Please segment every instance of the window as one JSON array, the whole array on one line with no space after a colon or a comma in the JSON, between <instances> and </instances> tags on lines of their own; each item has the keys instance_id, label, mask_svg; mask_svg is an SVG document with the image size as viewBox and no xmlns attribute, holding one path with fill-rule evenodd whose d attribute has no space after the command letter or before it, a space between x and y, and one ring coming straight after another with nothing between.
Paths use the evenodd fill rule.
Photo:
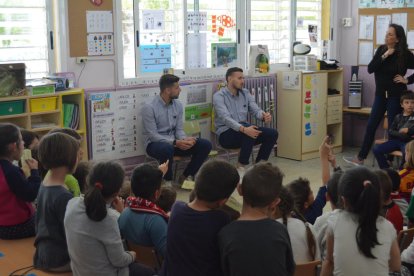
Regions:
<instances>
[{"instance_id":1,"label":"window","mask_svg":"<svg viewBox=\"0 0 414 276\"><path fill-rule=\"evenodd\" d=\"M187 0L187 15L189 18L194 17L193 24L187 24L187 41L188 45L187 54L187 69L231 67L239 65L239 56L237 42L238 37L236 11L236 0Z\"/></svg>"},{"instance_id":2,"label":"window","mask_svg":"<svg viewBox=\"0 0 414 276\"><path fill-rule=\"evenodd\" d=\"M125 79L132 78L143 74L160 73L165 69L171 68L178 69L184 69L184 41L183 20L184 16L183 11L183 0L122 0L121 4L122 18L123 71L123 75Z\"/></svg>"},{"instance_id":3,"label":"window","mask_svg":"<svg viewBox=\"0 0 414 276\"><path fill-rule=\"evenodd\" d=\"M0 63L26 63L26 78L38 78L43 77L49 74L50 68L49 64L52 60L52 55L49 54L48 38L49 38L47 5L48 7L48 0L2 0L0 3Z\"/></svg>"},{"instance_id":4,"label":"window","mask_svg":"<svg viewBox=\"0 0 414 276\"><path fill-rule=\"evenodd\" d=\"M322 0L297 0L297 10L296 34L296 41L300 41L305 44L311 45L312 48L311 53L319 57L321 56L321 29L322 25L321 18ZM317 27L316 34L317 32L317 42L315 43L310 41L309 29L309 25L316 25Z\"/></svg>"},{"instance_id":5,"label":"window","mask_svg":"<svg viewBox=\"0 0 414 276\"><path fill-rule=\"evenodd\" d=\"M268 46L270 60L269 61L270 64L283 63L289 63L290 59L290 26L291 0L281 0L277 1L273 0L251 0L250 5L250 45L256 45L260 44Z\"/></svg>"}]
</instances>

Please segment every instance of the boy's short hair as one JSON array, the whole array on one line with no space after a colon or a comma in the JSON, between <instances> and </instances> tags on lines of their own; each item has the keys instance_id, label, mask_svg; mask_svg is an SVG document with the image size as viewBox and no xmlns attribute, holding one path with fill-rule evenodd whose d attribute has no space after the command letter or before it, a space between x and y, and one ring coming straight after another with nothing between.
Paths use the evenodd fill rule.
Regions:
<instances>
[{"instance_id":1,"label":"boy's short hair","mask_svg":"<svg viewBox=\"0 0 414 276\"><path fill-rule=\"evenodd\" d=\"M143 164L138 166L133 170L131 178L131 187L132 191L136 197L139 197L150 200L154 200L156 190L160 189L163 176L161 171L159 168L149 164Z\"/></svg>"},{"instance_id":2,"label":"boy's short hair","mask_svg":"<svg viewBox=\"0 0 414 276\"><path fill-rule=\"evenodd\" d=\"M392 189L392 183L390 178L387 173L383 170L375 170L375 174L377 175L379 182L381 191L382 201L385 201L389 199L391 195Z\"/></svg>"},{"instance_id":3,"label":"boy's short hair","mask_svg":"<svg viewBox=\"0 0 414 276\"><path fill-rule=\"evenodd\" d=\"M177 194L177 192L171 187L161 187L159 198L157 199L156 204L167 213L171 211L172 207L176 200Z\"/></svg>"},{"instance_id":4,"label":"boy's short hair","mask_svg":"<svg viewBox=\"0 0 414 276\"><path fill-rule=\"evenodd\" d=\"M79 142L72 137L64 133L51 133L42 137L39 144L38 155L39 160L42 165L45 169L51 169L65 166L65 167L69 168L69 171L73 171L73 170L76 165L80 146Z\"/></svg>"},{"instance_id":5,"label":"boy's short hair","mask_svg":"<svg viewBox=\"0 0 414 276\"><path fill-rule=\"evenodd\" d=\"M229 163L225 161L219 160L211 160L204 163L198 172L195 178L195 194L198 199L203 200L209 202L215 202L219 200L229 198L232 193L235 189L240 179L239 175L235 167Z\"/></svg>"},{"instance_id":6,"label":"boy's short hair","mask_svg":"<svg viewBox=\"0 0 414 276\"><path fill-rule=\"evenodd\" d=\"M160 89L161 92L165 90L167 88L172 87L175 83L179 82L180 78L174 75L170 74L164 74L166 75L162 75L159 81L159 85Z\"/></svg>"},{"instance_id":7,"label":"boy's short hair","mask_svg":"<svg viewBox=\"0 0 414 276\"><path fill-rule=\"evenodd\" d=\"M70 128L57 128L53 129L48 132L49 134L54 133L63 133L68 135L72 137L78 141L80 141L82 138L80 134L75 130Z\"/></svg>"},{"instance_id":8,"label":"boy's short hair","mask_svg":"<svg viewBox=\"0 0 414 276\"><path fill-rule=\"evenodd\" d=\"M22 129L20 130L22 137L22 138L24 142L24 148L28 149L29 147L35 139L39 139L39 135L36 133L32 131L24 129Z\"/></svg>"},{"instance_id":9,"label":"boy's short hair","mask_svg":"<svg viewBox=\"0 0 414 276\"><path fill-rule=\"evenodd\" d=\"M388 175L391 180L392 184L392 192L394 192L399 191L400 187L401 177L397 171L391 168L387 168L383 169Z\"/></svg>"},{"instance_id":10,"label":"boy's short hair","mask_svg":"<svg viewBox=\"0 0 414 276\"><path fill-rule=\"evenodd\" d=\"M403 91L405 92L401 95L400 99L400 103L403 103L404 100L414 100L414 93L411 91Z\"/></svg>"},{"instance_id":11,"label":"boy's short hair","mask_svg":"<svg viewBox=\"0 0 414 276\"><path fill-rule=\"evenodd\" d=\"M226 73L225 77L226 81L228 81L228 77L229 77L235 72L239 72L243 73L243 70L241 68L237 67L231 67L233 68L229 68Z\"/></svg>"},{"instance_id":12,"label":"boy's short hair","mask_svg":"<svg viewBox=\"0 0 414 276\"><path fill-rule=\"evenodd\" d=\"M334 172L331 176L327 183L327 193L329 196L331 203L337 207L339 207L338 192L338 185L341 175L342 177L343 171L339 170L341 171Z\"/></svg>"},{"instance_id":13,"label":"boy's short hair","mask_svg":"<svg viewBox=\"0 0 414 276\"><path fill-rule=\"evenodd\" d=\"M282 182L284 175L277 166L272 165L270 162L256 164L246 172L243 178L241 187L242 187L243 200L247 204L252 207L265 207L272 203L279 196L282 186Z\"/></svg>"}]
</instances>

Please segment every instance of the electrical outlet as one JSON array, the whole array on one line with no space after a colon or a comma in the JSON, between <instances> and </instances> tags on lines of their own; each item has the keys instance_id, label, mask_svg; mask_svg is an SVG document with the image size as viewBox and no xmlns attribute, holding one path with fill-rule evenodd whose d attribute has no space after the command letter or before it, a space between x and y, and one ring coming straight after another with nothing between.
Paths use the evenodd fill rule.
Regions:
<instances>
[{"instance_id":1,"label":"electrical outlet","mask_svg":"<svg viewBox=\"0 0 414 276\"><path fill-rule=\"evenodd\" d=\"M86 57L76 57L76 63L78 64L82 64L87 62L88 58Z\"/></svg>"},{"instance_id":2,"label":"electrical outlet","mask_svg":"<svg viewBox=\"0 0 414 276\"><path fill-rule=\"evenodd\" d=\"M342 26L345 27L352 27L352 18L342 18Z\"/></svg>"}]
</instances>

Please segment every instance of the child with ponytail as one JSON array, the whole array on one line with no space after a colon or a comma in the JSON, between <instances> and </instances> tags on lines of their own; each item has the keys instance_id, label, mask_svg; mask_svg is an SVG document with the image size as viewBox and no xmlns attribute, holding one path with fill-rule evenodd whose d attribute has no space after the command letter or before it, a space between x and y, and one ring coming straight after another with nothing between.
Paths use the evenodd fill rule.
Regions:
<instances>
[{"instance_id":1,"label":"child with ponytail","mask_svg":"<svg viewBox=\"0 0 414 276\"><path fill-rule=\"evenodd\" d=\"M400 272L400 253L396 238L396 232L392 224L384 218L379 215L381 204L381 194L379 180L376 174L364 167L358 167L345 171L339 181L338 194L342 202L343 210L337 210L329 217L328 221L326 241L326 258L323 263L321 276L334 275L387 275L391 272Z\"/></svg>"},{"instance_id":2,"label":"child with ponytail","mask_svg":"<svg viewBox=\"0 0 414 276\"><path fill-rule=\"evenodd\" d=\"M304 217L297 212L294 211L294 204L292 196L286 188L282 187L280 194L280 202L276 210L275 216L276 220L286 226L289 234L290 239L295 262L297 264L304 263L320 259L320 255L312 225L309 224Z\"/></svg>"},{"instance_id":3,"label":"child with ponytail","mask_svg":"<svg viewBox=\"0 0 414 276\"><path fill-rule=\"evenodd\" d=\"M144 276L153 274L152 270L134 262L136 256L134 251L124 251L117 220L119 216L115 210L122 212L124 205L123 201L118 195L124 180L124 170L118 163L112 162L100 162L93 167L89 174L87 191L84 198L80 197L75 197L69 201L64 221L69 253L71 260L71 267L74 276L93 275L111 275L115 276L140 275ZM108 208L111 206L115 209Z\"/></svg>"}]
</instances>

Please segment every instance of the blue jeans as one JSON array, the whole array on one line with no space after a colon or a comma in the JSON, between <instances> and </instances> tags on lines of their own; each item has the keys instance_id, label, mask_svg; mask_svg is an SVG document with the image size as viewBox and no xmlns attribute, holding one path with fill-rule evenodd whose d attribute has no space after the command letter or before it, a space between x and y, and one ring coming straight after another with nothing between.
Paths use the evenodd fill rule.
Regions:
<instances>
[{"instance_id":1,"label":"blue jeans","mask_svg":"<svg viewBox=\"0 0 414 276\"><path fill-rule=\"evenodd\" d=\"M196 144L191 148L187 150L182 150L176 147L171 144L163 142L154 142L149 144L146 149L148 155L156 159L161 163L163 163L169 160L169 165L168 170L165 176L164 175L165 180L172 180L173 176L172 168L173 160L173 156L190 156L191 154L191 159L189 163L183 173L184 176L195 176L195 175L203 163L207 158L212 148L210 141L201 138L196 140Z\"/></svg>"},{"instance_id":2,"label":"blue jeans","mask_svg":"<svg viewBox=\"0 0 414 276\"><path fill-rule=\"evenodd\" d=\"M222 147L231 149L240 148L239 160L238 161L240 164L247 165L249 164L249 157L251 156L252 150L254 145L261 144L256 160L256 163L262 160L268 160L271 152L276 142L278 137L278 133L276 129L269 128L263 127L259 127L258 130L263 132L255 139L254 139L240 132L230 129L220 134L219 138L219 142ZM242 125L246 127L251 125L243 122Z\"/></svg>"},{"instance_id":3,"label":"blue jeans","mask_svg":"<svg viewBox=\"0 0 414 276\"><path fill-rule=\"evenodd\" d=\"M385 112L387 112L387 118L390 126L394 119L397 114L401 113L402 109L400 103L400 97L390 97L386 98L385 96L376 95L368 121L362 146L358 154L358 158L362 160L366 158L372 146L375 136L376 131L381 121L384 117Z\"/></svg>"},{"instance_id":4,"label":"blue jeans","mask_svg":"<svg viewBox=\"0 0 414 276\"><path fill-rule=\"evenodd\" d=\"M382 144L376 145L375 145L373 149L373 153L377 161L379 166L381 169L388 168L390 167L388 162L387 161L386 154L390 153L394 151L399 150L403 153L402 159L402 163L404 163L405 157L405 143L398 140L390 140Z\"/></svg>"}]
</instances>

